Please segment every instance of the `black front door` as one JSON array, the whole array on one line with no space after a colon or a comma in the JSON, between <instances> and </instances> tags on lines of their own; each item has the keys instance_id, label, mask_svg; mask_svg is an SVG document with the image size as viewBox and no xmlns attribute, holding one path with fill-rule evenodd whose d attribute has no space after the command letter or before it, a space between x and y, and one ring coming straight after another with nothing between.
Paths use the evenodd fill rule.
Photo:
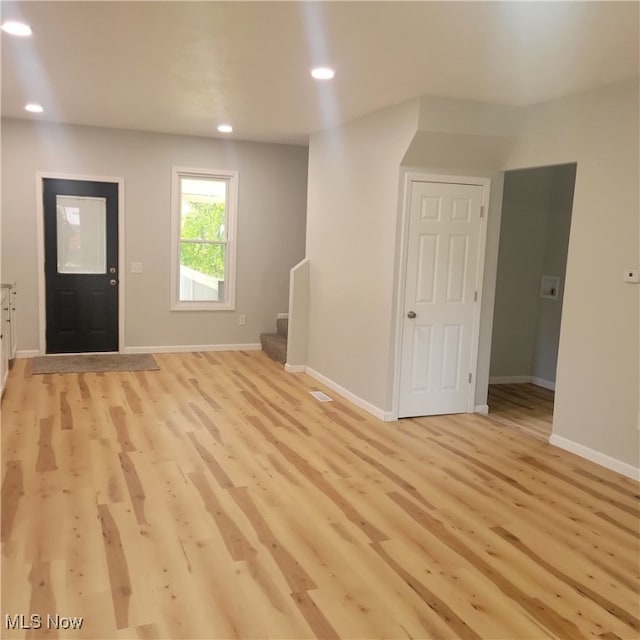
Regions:
<instances>
[{"instance_id":1,"label":"black front door","mask_svg":"<svg viewBox=\"0 0 640 640\"><path fill-rule=\"evenodd\" d=\"M46 298L46 353L72 353L118 351L118 184L101 182L45 178L43 182Z\"/></svg>"}]
</instances>

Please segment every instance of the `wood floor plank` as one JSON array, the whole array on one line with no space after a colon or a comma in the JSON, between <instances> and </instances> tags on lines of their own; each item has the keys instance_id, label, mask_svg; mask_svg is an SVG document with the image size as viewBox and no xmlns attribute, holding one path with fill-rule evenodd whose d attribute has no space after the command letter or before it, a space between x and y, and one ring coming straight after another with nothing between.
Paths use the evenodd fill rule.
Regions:
<instances>
[{"instance_id":1,"label":"wood floor plank","mask_svg":"<svg viewBox=\"0 0 640 640\"><path fill-rule=\"evenodd\" d=\"M251 524L259 540L269 551L288 583L292 592L300 592L316 588L315 583L291 552L276 537L268 523L260 512L250 494L246 488L232 488L229 492Z\"/></svg>"},{"instance_id":2,"label":"wood floor plank","mask_svg":"<svg viewBox=\"0 0 640 640\"><path fill-rule=\"evenodd\" d=\"M399 494L389 495L394 501L432 534L458 554L477 570L492 581L506 596L529 614L539 619L541 624L551 633L561 637L582 637L582 632L576 623L539 599L530 595L531 587L526 590L518 587L507 573L498 569L475 550L466 545L464 541L447 528L441 521L431 516Z\"/></svg>"},{"instance_id":3,"label":"wood floor plank","mask_svg":"<svg viewBox=\"0 0 640 640\"><path fill-rule=\"evenodd\" d=\"M429 417L382 423L304 374L290 375L260 352L157 354L158 371L33 376L27 360L15 362L2 402L2 615L57 614L84 618L80 630L3 629L3 638L56 637L66 640L173 639L455 638L517 639L637 638L640 633L640 491L637 483L547 444L543 432L549 429L554 393L528 385L504 385L490 389L491 414ZM333 402L319 403L308 392L318 389L333 397ZM526 420L526 427L512 428L516 420Z\"/></svg>"},{"instance_id":4,"label":"wood floor plank","mask_svg":"<svg viewBox=\"0 0 640 640\"><path fill-rule=\"evenodd\" d=\"M128 564L118 527L107 505L99 505L98 510L101 523L112 595L117 628L124 628L129 626L129 602L132 592L131 583Z\"/></svg>"},{"instance_id":5,"label":"wood floor plank","mask_svg":"<svg viewBox=\"0 0 640 640\"><path fill-rule=\"evenodd\" d=\"M16 460L11 460L6 463L6 471L2 483L2 494L1 498L2 502L1 538L2 542L10 540L13 534L13 527L20 502L24 495L23 473L20 461Z\"/></svg>"},{"instance_id":6,"label":"wood floor plank","mask_svg":"<svg viewBox=\"0 0 640 640\"><path fill-rule=\"evenodd\" d=\"M18 542L3 542L0 585L3 617L7 615L14 616L29 612L31 593L31 587L29 581L30 565L20 556ZM5 617L3 624L5 630L7 626Z\"/></svg>"},{"instance_id":7,"label":"wood floor plank","mask_svg":"<svg viewBox=\"0 0 640 640\"><path fill-rule=\"evenodd\" d=\"M217 637L255 638L259 637L270 638L286 637L295 638L310 638L314 637L308 626L286 591L286 581L282 585L285 589L285 593L280 592L280 581L271 579L273 572L278 572L277 567L264 558L254 555L249 560L236 562L228 558L214 577L206 568L213 565L220 566L219 551L216 541L212 540L185 543L185 551L192 563L194 575L200 581L205 602L215 602L216 618L223 622L227 630L226 635Z\"/></svg>"},{"instance_id":8,"label":"wood floor plank","mask_svg":"<svg viewBox=\"0 0 640 640\"><path fill-rule=\"evenodd\" d=\"M596 605L608 612L619 621L640 635L640 622L636 613L625 609L617 603L607 598L590 586L587 586L586 581L581 581L562 571L542 556L534 551L517 536L504 528L498 526L490 529L498 536L512 545L524 555L547 572L568 585L581 595L589 599ZM637 606L636 601L631 609Z\"/></svg>"},{"instance_id":9,"label":"wood floor plank","mask_svg":"<svg viewBox=\"0 0 640 640\"><path fill-rule=\"evenodd\" d=\"M103 549L104 542L102 522L96 515L95 495L91 489L71 490L66 496L64 515L61 524L65 546L64 550L66 593L68 599L82 600L93 595L103 593L109 580L108 566L105 554L95 552Z\"/></svg>"},{"instance_id":10,"label":"wood floor plank","mask_svg":"<svg viewBox=\"0 0 640 640\"><path fill-rule=\"evenodd\" d=\"M190 473L188 478L196 488L202 499L205 509L214 519L230 555L236 561L251 559L256 553L255 549L244 535L239 527L222 506L203 473Z\"/></svg>"},{"instance_id":11,"label":"wood floor plank","mask_svg":"<svg viewBox=\"0 0 640 640\"><path fill-rule=\"evenodd\" d=\"M36 561L31 565L31 569L29 573L29 580L31 587L31 598L29 608L29 612L54 612L58 611L54 590L53 563L42 561ZM26 638L30 639L42 636L48 638L59 638L59 629L48 625L42 620L42 628L34 627L27 631ZM39 614L45 620L49 613ZM65 593L59 590L55 590L62 595ZM31 614L27 616L30 618Z\"/></svg>"},{"instance_id":12,"label":"wood floor plank","mask_svg":"<svg viewBox=\"0 0 640 640\"><path fill-rule=\"evenodd\" d=\"M492 420L515 428L535 437L546 441L551 436L553 416L554 392L530 383L520 384L495 384L489 385L488 395L489 415Z\"/></svg>"}]
</instances>

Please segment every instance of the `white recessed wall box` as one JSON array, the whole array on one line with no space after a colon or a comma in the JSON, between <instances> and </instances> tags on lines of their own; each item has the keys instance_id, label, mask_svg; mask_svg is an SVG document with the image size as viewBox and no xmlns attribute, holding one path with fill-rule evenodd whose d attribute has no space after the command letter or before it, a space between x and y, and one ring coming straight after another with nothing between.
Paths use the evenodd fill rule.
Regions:
<instances>
[{"instance_id":1,"label":"white recessed wall box","mask_svg":"<svg viewBox=\"0 0 640 640\"><path fill-rule=\"evenodd\" d=\"M540 293L540 297L544 298L557 300L559 295L560 281L560 277L554 276L549 276L543 275L541 278Z\"/></svg>"}]
</instances>

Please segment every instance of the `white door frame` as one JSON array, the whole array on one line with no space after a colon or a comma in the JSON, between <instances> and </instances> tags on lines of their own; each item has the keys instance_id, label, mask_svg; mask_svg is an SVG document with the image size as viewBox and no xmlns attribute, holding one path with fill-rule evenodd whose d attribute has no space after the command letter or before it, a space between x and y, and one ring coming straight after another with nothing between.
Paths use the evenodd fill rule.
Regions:
<instances>
[{"instance_id":1,"label":"white door frame","mask_svg":"<svg viewBox=\"0 0 640 640\"><path fill-rule=\"evenodd\" d=\"M391 420L398 420L400 397L400 378L402 355L402 343L404 322L406 277L410 214L409 207L413 182L429 182L482 186L482 202L483 212L481 216L480 234L475 288L479 292L473 315L471 371L473 375L472 383L469 387L469 395L467 403L467 412L474 412L479 346L479 336L487 229L487 224L491 178L411 172L407 172L404 179L402 202L400 232L399 261L395 316L395 336L394 343L395 351L393 379Z\"/></svg>"},{"instance_id":2,"label":"white door frame","mask_svg":"<svg viewBox=\"0 0 640 640\"><path fill-rule=\"evenodd\" d=\"M124 215L125 211L124 196L124 178L47 172L36 172L36 209L37 243L38 293L39 341L39 355L46 355L46 292L45 269L44 227L43 186L43 180L48 178L113 183L118 184L118 326L118 351L122 352L124 348L125 324L124 304L125 300L124 290L125 286L124 279L125 270L124 249L125 245L124 232Z\"/></svg>"}]
</instances>

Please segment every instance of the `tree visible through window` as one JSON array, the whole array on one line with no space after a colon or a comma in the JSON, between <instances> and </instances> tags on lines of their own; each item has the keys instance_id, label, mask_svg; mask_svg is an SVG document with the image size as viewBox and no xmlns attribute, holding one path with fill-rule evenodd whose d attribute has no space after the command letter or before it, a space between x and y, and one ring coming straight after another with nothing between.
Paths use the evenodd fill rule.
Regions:
<instances>
[{"instance_id":1,"label":"tree visible through window","mask_svg":"<svg viewBox=\"0 0 640 640\"><path fill-rule=\"evenodd\" d=\"M178 192L177 213L178 239L178 250L177 299L174 308L222 308L229 308L233 305L232 258L233 250L231 229L235 220L235 205L233 195L235 191L235 175L206 174L177 171L176 175ZM191 304L180 305L184 303L210 303L202 307L195 307Z\"/></svg>"}]
</instances>

